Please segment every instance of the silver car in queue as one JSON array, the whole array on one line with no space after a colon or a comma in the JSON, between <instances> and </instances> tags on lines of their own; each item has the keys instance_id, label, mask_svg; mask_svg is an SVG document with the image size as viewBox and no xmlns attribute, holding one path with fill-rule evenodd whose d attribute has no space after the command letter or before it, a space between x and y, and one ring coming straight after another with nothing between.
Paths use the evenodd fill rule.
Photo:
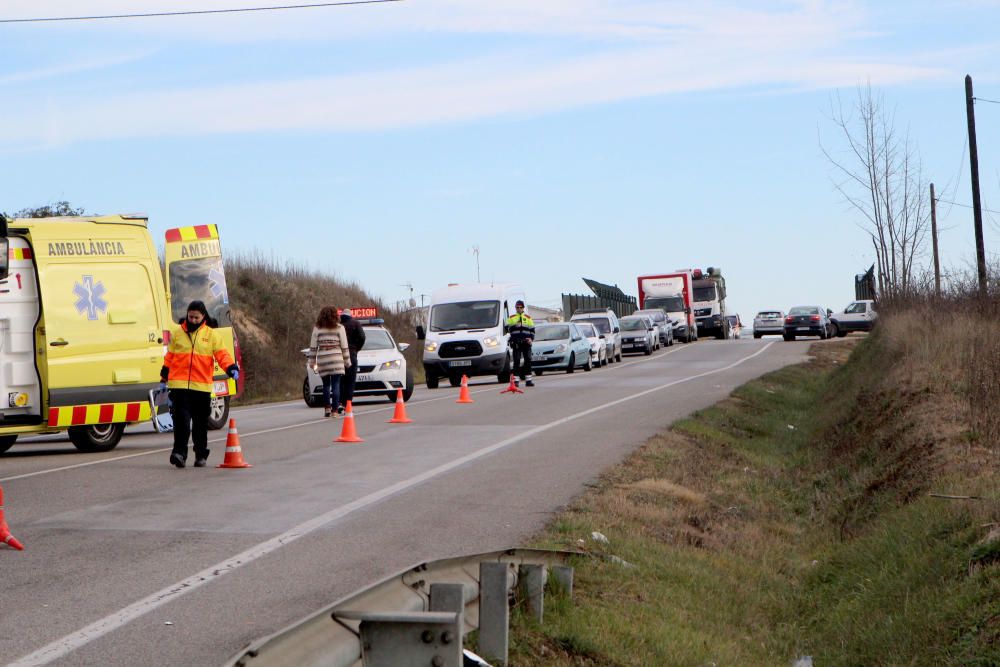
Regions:
<instances>
[{"instance_id":1,"label":"silver car in queue","mask_svg":"<svg viewBox=\"0 0 1000 667\"><path fill-rule=\"evenodd\" d=\"M535 375L542 375L545 371L562 370L572 374L579 366L588 372L594 368L591 353L591 343L571 321L562 323L540 324L535 327L535 336L532 346L532 369Z\"/></svg>"}]
</instances>

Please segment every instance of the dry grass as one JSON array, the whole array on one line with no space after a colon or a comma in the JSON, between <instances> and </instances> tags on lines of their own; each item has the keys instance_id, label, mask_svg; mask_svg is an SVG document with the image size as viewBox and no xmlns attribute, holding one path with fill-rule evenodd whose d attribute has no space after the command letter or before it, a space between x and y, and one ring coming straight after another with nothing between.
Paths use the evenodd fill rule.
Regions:
<instances>
[{"instance_id":1,"label":"dry grass","mask_svg":"<svg viewBox=\"0 0 1000 667\"><path fill-rule=\"evenodd\" d=\"M604 561L579 564L576 600L549 613L543 629L519 620L513 665L539 666L600 665L787 664L800 655L813 655L818 664L1000 665L1000 530L1000 484L996 430L1000 331L992 314L918 307L890 313L873 336L815 345L809 364L782 370L740 388L728 399L649 440L580 499L537 540L539 544L614 553L637 567L626 570ZM987 501L950 501L929 497L930 492L984 497ZM593 529L610 537L610 548L587 539Z\"/></svg>"},{"instance_id":2,"label":"dry grass","mask_svg":"<svg viewBox=\"0 0 1000 667\"><path fill-rule=\"evenodd\" d=\"M246 390L240 401L247 402L300 398L305 373L304 360L300 350L308 345L313 325L320 308L326 305L342 308L366 305L375 305L398 342L412 344L405 354L409 368L419 372L419 346L415 346L414 326L407 315L391 312L383 302L368 295L359 284L346 282L333 275L307 270L292 263L283 264L259 254L226 256L227 281L234 306L232 313L236 332L240 339L246 378Z\"/></svg>"}]
</instances>

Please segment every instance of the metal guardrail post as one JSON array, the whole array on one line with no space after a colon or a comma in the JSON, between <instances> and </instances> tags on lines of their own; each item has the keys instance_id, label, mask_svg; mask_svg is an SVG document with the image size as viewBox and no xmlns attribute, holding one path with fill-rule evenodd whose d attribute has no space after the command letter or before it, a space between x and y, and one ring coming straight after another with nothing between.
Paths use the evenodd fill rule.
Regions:
<instances>
[{"instance_id":1,"label":"metal guardrail post","mask_svg":"<svg viewBox=\"0 0 1000 667\"><path fill-rule=\"evenodd\" d=\"M557 594L566 596L571 599L573 592L574 569L570 566L564 566L559 565L551 567L551 570L554 581Z\"/></svg>"},{"instance_id":2,"label":"metal guardrail post","mask_svg":"<svg viewBox=\"0 0 1000 667\"><path fill-rule=\"evenodd\" d=\"M479 653L486 659L506 666L508 661L509 621L508 588L507 584L508 564L503 562L480 562L479 627Z\"/></svg>"},{"instance_id":3,"label":"metal guardrail post","mask_svg":"<svg viewBox=\"0 0 1000 667\"><path fill-rule=\"evenodd\" d=\"M536 564L521 564L519 568L519 597L526 602L528 611L538 623L543 623L544 605L544 590L546 579L545 566Z\"/></svg>"},{"instance_id":4,"label":"metal guardrail post","mask_svg":"<svg viewBox=\"0 0 1000 667\"><path fill-rule=\"evenodd\" d=\"M453 612L340 612L337 618L360 620L360 633L362 645L362 658L364 667L463 667L461 634L454 632L458 616Z\"/></svg>"},{"instance_id":5,"label":"metal guardrail post","mask_svg":"<svg viewBox=\"0 0 1000 667\"><path fill-rule=\"evenodd\" d=\"M456 627L459 638L464 634L465 588L463 584L457 583L431 583L430 590L429 612L452 612L457 614Z\"/></svg>"}]
</instances>

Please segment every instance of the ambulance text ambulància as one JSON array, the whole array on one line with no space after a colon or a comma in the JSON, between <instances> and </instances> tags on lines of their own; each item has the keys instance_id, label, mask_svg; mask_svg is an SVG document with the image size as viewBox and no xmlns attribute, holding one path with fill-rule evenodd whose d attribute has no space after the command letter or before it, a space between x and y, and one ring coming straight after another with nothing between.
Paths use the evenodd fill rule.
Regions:
<instances>
[{"instance_id":1,"label":"ambulance text ambul\u00e0ncia","mask_svg":"<svg viewBox=\"0 0 1000 667\"><path fill-rule=\"evenodd\" d=\"M115 215L5 220L0 216L0 454L10 448L19 437L67 430L72 443L82 451L108 451L117 445L127 424L150 420L149 391L157 386L171 323L184 318L187 304L196 299L203 300L235 359L240 357L233 332L219 237L215 224L167 230L165 241L165 282L146 216ZM228 416L230 399L243 389L216 367L210 427L222 428Z\"/></svg>"}]
</instances>

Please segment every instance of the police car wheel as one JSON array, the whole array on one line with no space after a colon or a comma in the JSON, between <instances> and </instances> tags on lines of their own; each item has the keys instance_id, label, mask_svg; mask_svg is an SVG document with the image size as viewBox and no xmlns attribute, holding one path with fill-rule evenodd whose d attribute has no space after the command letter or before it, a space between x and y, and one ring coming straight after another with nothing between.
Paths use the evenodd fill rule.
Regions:
<instances>
[{"instance_id":1,"label":"police car wheel","mask_svg":"<svg viewBox=\"0 0 1000 667\"><path fill-rule=\"evenodd\" d=\"M303 384L303 399L307 406L311 408L317 408L322 406L323 402L322 396L316 396L312 392L309 380L307 376Z\"/></svg>"},{"instance_id":2,"label":"police car wheel","mask_svg":"<svg viewBox=\"0 0 1000 667\"><path fill-rule=\"evenodd\" d=\"M406 374L406 383L403 392L403 398L404 402L408 402L414 391L414 379L412 373L408 370Z\"/></svg>"},{"instance_id":3,"label":"police car wheel","mask_svg":"<svg viewBox=\"0 0 1000 667\"><path fill-rule=\"evenodd\" d=\"M125 427L125 423L114 423L112 424L101 424L73 427L68 428L68 434L71 441L80 452L106 452L115 448L121 439Z\"/></svg>"},{"instance_id":4,"label":"police car wheel","mask_svg":"<svg viewBox=\"0 0 1000 667\"><path fill-rule=\"evenodd\" d=\"M15 443L18 436L16 435L10 435L6 436L0 436L0 453L3 453L10 449Z\"/></svg>"},{"instance_id":5,"label":"police car wheel","mask_svg":"<svg viewBox=\"0 0 1000 667\"><path fill-rule=\"evenodd\" d=\"M217 397L213 396L211 400L209 417L207 423L209 430L217 430L221 429L227 425L230 409L230 397Z\"/></svg>"}]
</instances>

